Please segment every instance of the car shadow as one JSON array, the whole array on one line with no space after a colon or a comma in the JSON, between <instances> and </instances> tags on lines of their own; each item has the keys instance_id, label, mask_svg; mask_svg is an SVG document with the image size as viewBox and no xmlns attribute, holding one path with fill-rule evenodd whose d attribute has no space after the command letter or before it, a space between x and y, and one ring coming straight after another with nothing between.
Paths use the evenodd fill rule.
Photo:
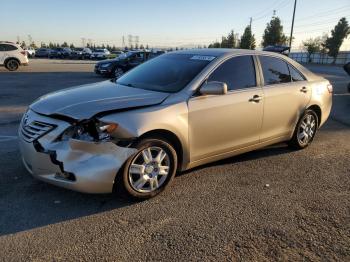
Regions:
<instances>
[{"instance_id":1,"label":"car shadow","mask_svg":"<svg viewBox=\"0 0 350 262\"><path fill-rule=\"evenodd\" d=\"M127 207L140 202L126 197L119 193L105 194L85 194L64 189L36 180L29 175L18 160L16 172L2 173L0 177L0 181L4 182L0 187L0 236L6 235L29 230L74 219L85 217Z\"/></svg>"}]
</instances>

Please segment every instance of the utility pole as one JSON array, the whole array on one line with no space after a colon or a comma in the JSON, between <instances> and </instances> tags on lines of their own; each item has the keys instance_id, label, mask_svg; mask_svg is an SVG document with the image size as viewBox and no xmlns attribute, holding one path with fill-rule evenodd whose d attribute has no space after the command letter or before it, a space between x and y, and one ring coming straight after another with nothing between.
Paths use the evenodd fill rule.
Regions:
<instances>
[{"instance_id":1,"label":"utility pole","mask_svg":"<svg viewBox=\"0 0 350 262\"><path fill-rule=\"evenodd\" d=\"M295 15L297 0L295 0L294 5L293 15L291 29L289 44L289 55L291 51L291 49L293 34L294 25Z\"/></svg>"}]
</instances>

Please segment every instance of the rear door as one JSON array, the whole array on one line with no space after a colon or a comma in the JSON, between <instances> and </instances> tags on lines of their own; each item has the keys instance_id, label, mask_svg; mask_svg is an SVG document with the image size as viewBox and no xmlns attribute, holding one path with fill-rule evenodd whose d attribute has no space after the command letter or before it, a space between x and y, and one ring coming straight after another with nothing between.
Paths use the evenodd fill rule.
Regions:
<instances>
[{"instance_id":1,"label":"rear door","mask_svg":"<svg viewBox=\"0 0 350 262\"><path fill-rule=\"evenodd\" d=\"M261 134L261 142L290 135L293 131L296 124L300 116L305 109L311 97L311 90L304 76L291 65L282 58L270 56L259 56L264 85L263 87L264 93L264 111L263 124Z\"/></svg>"},{"instance_id":2,"label":"rear door","mask_svg":"<svg viewBox=\"0 0 350 262\"><path fill-rule=\"evenodd\" d=\"M207 81L217 81L226 83L228 87L228 93L224 95L200 95L192 97L188 102L189 110L189 130L191 161L197 161L209 157L222 154L260 142L259 141L259 136L262 123L263 105L263 95L262 88L257 85L257 75L255 69L253 56L248 55L236 56L225 61L208 77Z\"/></svg>"}]
</instances>

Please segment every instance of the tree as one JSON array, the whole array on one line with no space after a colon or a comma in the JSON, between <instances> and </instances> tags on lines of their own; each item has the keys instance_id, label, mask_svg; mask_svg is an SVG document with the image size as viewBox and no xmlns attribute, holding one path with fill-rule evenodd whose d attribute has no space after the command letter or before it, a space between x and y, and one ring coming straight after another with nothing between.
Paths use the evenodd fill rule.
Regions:
<instances>
[{"instance_id":1,"label":"tree","mask_svg":"<svg viewBox=\"0 0 350 262\"><path fill-rule=\"evenodd\" d=\"M340 19L338 23L335 27L331 32L331 36L326 39L325 46L328 50L328 55L334 58L333 64L335 61L338 55L339 51L340 48L343 42L347 37L350 33L350 28L348 22L345 17L344 17Z\"/></svg>"},{"instance_id":2,"label":"tree","mask_svg":"<svg viewBox=\"0 0 350 262\"><path fill-rule=\"evenodd\" d=\"M303 42L303 47L307 50L308 54L308 61L311 62L311 55L317 52L320 52L322 44L322 39L319 37L315 38L311 38Z\"/></svg>"},{"instance_id":3,"label":"tree","mask_svg":"<svg viewBox=\"0 0 350 262\"><path fill-rule=\"evenodd\" d=\"M255 39L254 35L252 35L251 27L249 26L247 26L241 38L240 44L240 48L245 49L249 49L254 50L256 47Z\"/></svg>"},{"instance_id":4,"label":"tree","mask_svg":"<svg viewBox=\"0 0 350 262\"><path fill-rule=\"evenodd\" d=\"M26 45L25 41L22 41L21 45L19 45L23 48L27 46Z\"/></svg>"},{"instance_id":5,"label":"tree","mask_svg":"<svg viewBox=\"0 0 350 262\"><path fill-rule=\"evenodd\" d=\"M281 24L281 20L277 17L273 17L269 23L268 23L264 32L263 37L262 46L265 47L271 45L282 45L286 44L287 40L287 38L283 32L283 27Z\"/></svg>"},{"instance_id":6,"label":"tree","mask_svg":"<svg viewBox=\"0 0 350 262\"><path fill-rule=\"evenodd\" d=\"M210 48L220 48L221 45L220 42L215 42L211 44L207 47Z\"/></svg>"},{"instance_id":7,"label":"tree","mask_svg":"<svg viewBox=\"0 0 350 262\"><path fill-rule=\"evenodd\" d=\"M227 39L227 48L235 48L236 46L236 38L233 30L231 30L226 39Z\"/></svg>"},{"instance_id":8,"label":"tree","mask_svg":"<svg viewBox=\"0 0 350 262\"><path fill-rule=\"evenodd\" d=\"M63 47L68 47L68 43L66 42L65 42L60 46Z\"/></svg>"},{"instance_id":9,"label":"tree","mask_svg":"<svg viewBox=\"0 0 350 262\"><path fill-rule=\"evenodd\" d=\"M71 43L69 47L72 49L76 48L75 47L73 43Z\"/></svg>"}]
</instances>

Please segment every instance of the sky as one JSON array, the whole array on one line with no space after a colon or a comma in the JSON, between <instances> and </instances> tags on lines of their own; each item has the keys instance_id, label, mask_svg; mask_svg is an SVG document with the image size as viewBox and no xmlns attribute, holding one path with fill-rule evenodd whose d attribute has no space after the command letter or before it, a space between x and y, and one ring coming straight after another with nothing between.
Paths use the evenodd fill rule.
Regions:
<instances>
[{"instance_id":1,"label":"sky","mask_svg":"<svg viewBox=\"0 0 350 262\"><path fill-rule=\"evenodd\" d=\"M232 29L241 35L252 17L252 29L259 46L265 28L273 14L273 10L277 10L275 15L281 18L285 34L289 36L291 26L294 0L171 0L135 0L131 1L109 0L98 1L94 0L33 0L29 1L13 0L0 0L1 5L0 28L0 40L11 41L23 40L28 42L28 34L37 44L50 42L61 43L66 41L77 46L82 46L83 38L96 44L107 44L121 47L123 37L128 45L128 35L139 36L139 44L148 45L152 47L192 47L200 45L207 45L228 34ZM299 49L303 40L330 32L340 18L345 16L350 22L350 0L298 0L295 19L294 38L293 49ZM342 46L342 50L350 50L350 36Z\"/></svg>"}]
</instances>

